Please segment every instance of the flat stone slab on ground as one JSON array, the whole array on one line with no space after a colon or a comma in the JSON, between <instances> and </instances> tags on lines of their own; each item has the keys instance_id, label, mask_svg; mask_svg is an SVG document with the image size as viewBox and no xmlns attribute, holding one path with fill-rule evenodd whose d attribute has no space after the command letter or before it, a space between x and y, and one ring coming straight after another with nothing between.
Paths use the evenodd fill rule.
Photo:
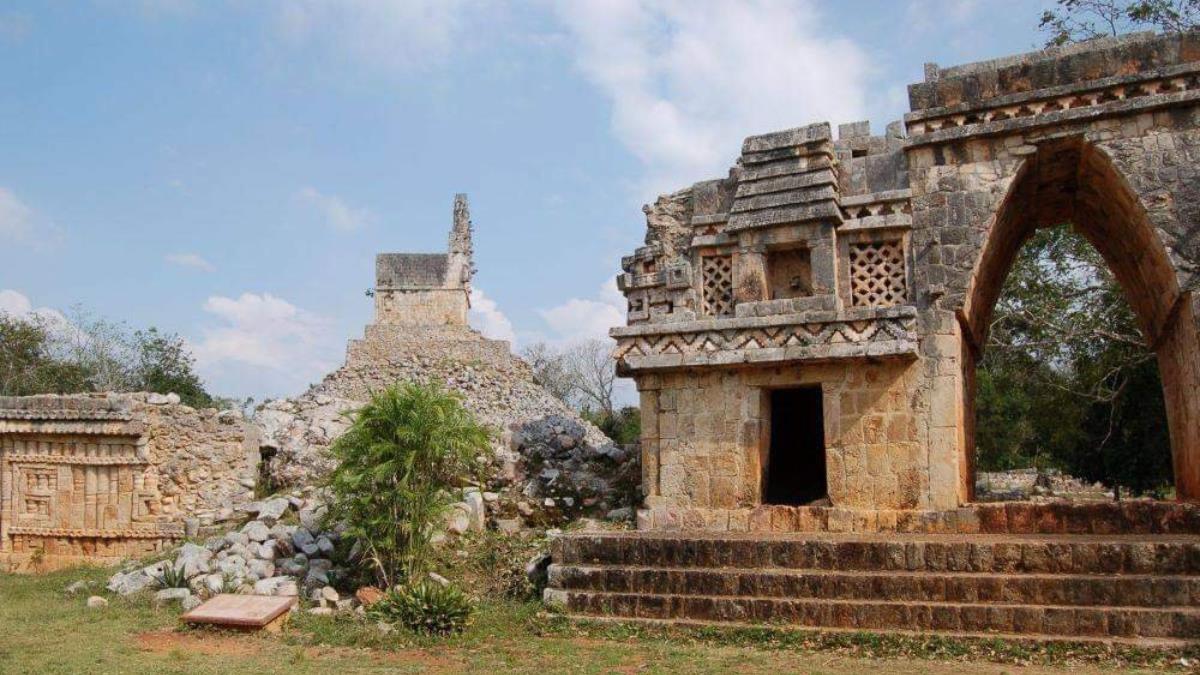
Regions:
<instances>
[{"instance_id":1,"label":"flat stone slab on ground","mask_svg":"<svg viewBox=\"0 0 1200 675\"><path fill-rule=\"evenodd\" d=\"M258 629L263 628L270 630L278 627L296 600L296 597L229 594L220 594L210 599L182 616L183 621L193 624L204 624L217 626Z\"/></svg>"}]
</instances>

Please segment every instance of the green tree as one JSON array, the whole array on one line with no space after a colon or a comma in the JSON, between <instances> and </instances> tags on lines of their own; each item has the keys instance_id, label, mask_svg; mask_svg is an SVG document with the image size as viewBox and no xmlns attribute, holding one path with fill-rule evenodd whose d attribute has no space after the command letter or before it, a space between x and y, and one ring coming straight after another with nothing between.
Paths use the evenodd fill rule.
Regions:
<instances>
[{"instance_id":1,"label":"green tree","mask_svg":"<svg viewBox=\"0 0 1200 675\"><path fill-rule=\"evenodd\" d=\"M59 360L54 357L52 333L46 321L38 317L18 318L0 312L0 395L27 395L51 393L68 393L88 390L89 373L76 364Z\"/></svg>"},{"instance_id":2,"label":"green tree","mask_svg":"<svg viewBox=\"0 0 1200 675\"><path fill-rule=\"evenodd\" d=\"M332 494L330 516L347 525L346 534L358 543L379 584L386 588L421 576L428 568L431 539L453 499L451 489L481 475L488 452L489 432L462 406L460 398L436 385L404 384L374 394L369 402L354 414L352 425L331 447L339 464L328 481Z\"/></svg>"},{"instance_id":3,"label":"green tree","mask_svg":"<svg viewBox=\"0 0 1200 675\"><path fill-rule=\"evenodd\" d=\"M980 469L991 470L1035 466L1055 466L1082 477L1142 491L1155 489L1171 481L1170 450L1161 385L1154 355L1147 347L1123 292L1097 251L1082 236L1063 226L1037 231L1023 247L1003 287L989 330L988 344L977 372L976 444Z\"/></svg>"},{"instance_id":4,"label":"green tree","mask_svg":"<svg viewBox=\"0 0 1200 675\"><path fill-rule=\"evenodd\" d=\"M195 360L188 350L185 341L178 335L160 333L155 327L144 331L136 331L133 336L133 350L136 358L132 368L133 389L162 393L177 393L185 404L195 407L213 407L214 399L205 389L202 381L193 369Z\"/></svg>"},{"instance_id":5,"label":"green tree","mask_svg":"<svg viewBox=\"0 0 1200 675\"><path fill-rule=\"evenodd\" d=\"M1200 24L1200 0L1056 0L1055 7L1044 11L1038 28L1047 34L1046 46L1051 47L1143 29L1154 29L1164 33L1176 33L1189 30Z\"/></svg>"}]
</instances>

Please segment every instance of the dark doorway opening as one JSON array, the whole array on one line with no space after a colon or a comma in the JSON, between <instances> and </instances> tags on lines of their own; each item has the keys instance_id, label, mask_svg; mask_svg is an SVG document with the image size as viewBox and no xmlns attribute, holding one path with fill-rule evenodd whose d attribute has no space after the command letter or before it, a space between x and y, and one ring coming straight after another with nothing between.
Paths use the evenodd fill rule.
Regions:
<instances>
[{"instance_id":1,"label":"dark doorway opening","mask_svg":"<svg viewBox=\"0 0 1200 675\"><path fill-rule=\"evenodd\" d=\"M766 466L765 503L784 505L804 505L827 497L827 483L822 401L822 393L819 387L774 390L770 392L770 442Z\"/></svg>"}]
</instances>

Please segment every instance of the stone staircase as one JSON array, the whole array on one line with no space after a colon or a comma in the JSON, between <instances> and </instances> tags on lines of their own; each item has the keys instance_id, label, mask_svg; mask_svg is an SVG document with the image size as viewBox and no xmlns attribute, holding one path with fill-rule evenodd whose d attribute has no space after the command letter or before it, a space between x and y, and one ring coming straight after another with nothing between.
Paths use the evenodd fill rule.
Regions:
<instances>
[{"instance_id":1,"label":"stone staircase","mask_svg":"<svg viewBox=\"0 0 1200 675\"><path fill-rule=\"evenodd\" d=\"M905 632L1170 645L1200 639L1200 537L1192 535L986 535L856 534L722 535L632 532L564 535L555 541L546 600L572 616L626 620L778 625L836 630Z\"/></svg>"}]
</instances>

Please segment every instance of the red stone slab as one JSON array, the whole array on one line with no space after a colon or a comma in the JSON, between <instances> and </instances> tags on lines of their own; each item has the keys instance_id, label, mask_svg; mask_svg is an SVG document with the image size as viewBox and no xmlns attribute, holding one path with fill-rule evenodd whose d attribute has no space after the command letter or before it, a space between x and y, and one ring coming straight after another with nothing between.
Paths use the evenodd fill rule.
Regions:
<instances>
[{"instance_id":1,"label":"red stone slab","mask_svg":"<svg viewBox=\"0 0 1200 675\"><path fill-rule=\"evenodd\" d=\"M262 628L268 626L287 613L296 600L294 596L275 596L228 594L219 594L186 613L181 618L187 623L247 628Z\"/></svg>"}]
</instances>

